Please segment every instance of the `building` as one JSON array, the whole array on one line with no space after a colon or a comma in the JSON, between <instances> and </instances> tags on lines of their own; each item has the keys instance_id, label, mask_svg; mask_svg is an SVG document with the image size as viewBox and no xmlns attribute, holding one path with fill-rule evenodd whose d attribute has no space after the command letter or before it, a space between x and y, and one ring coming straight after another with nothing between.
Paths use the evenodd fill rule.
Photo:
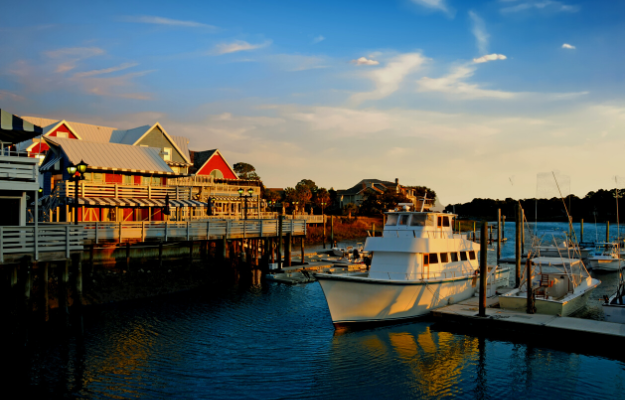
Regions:
<instances>
[{"instance_id":1,"label":"building","mask_svg":"<svg viewBox=\"0 0 625 400\"><path fill-rule=\"evenodd\" d=\"M370 193L382 194L389 191L404 194L414 205L416 209L420 210L423 203L423 197L418 197L416 189L403 186L399 184L399 180L395 178L395 182L379 180L380 179L363 179L357 184L349 189L341 190L337 190L337 199L341 208L348 204L352 203L360 206ZM434 203L434 199L427 199L423 207L425 211L429 211Z\"/></svg>"},{"instance_id":2,"label":"building","mask_svg":"<svg viewBox=\"0 0 625 400\"><path fill-rule=\"evenodd\" d=\"M241 217L248 202L248 216L261 215L263 204L260 200L260 188L256 182L240 181L218 149L198 152L189 152L187 138L168 134L159 123L124 130L63 120L54 120L35 117L22 117L27 121L43 125L42 135L19 144L20 149L31 157L39 160L43 177L43 191L42 206L47 221L72 221L73 215L70 211L75 203L79 205L78 221L159 221L165 218L163 212L166 208L171 212L170 220L187 220L207 218L209 197L213 200L213 211L216 216L236 218ZM74 182L70 182L66 167L81 161L89 165L84 180L79 182L78 197ZM246 195L252 190L252 197L245 199L238 194L238 189L243 189Z\"/></svg>"},{"instance_id":3,"label":"building","mask_svg":"<svg viewBox=\"0 0 625 400\"><path fill-rule=\"evenodd\" d=\"M25 226L27 221L27 204L36 200L39 189L39 179L38 160L27 156L25 152L16 151L16 144L33 138L42 134L42 128L20 118L4 110L0 110L0 206L2 211L0 215L0 226Z\"/></svg>"}]
</instances>

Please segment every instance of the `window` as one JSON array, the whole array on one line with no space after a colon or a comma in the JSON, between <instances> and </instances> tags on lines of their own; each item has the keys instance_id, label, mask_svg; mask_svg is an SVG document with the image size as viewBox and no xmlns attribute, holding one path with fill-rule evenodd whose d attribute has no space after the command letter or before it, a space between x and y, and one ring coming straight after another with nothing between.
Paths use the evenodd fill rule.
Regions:
<instances>
[{"instance_id":1,"label":"window","mask_svg":"<svg viewBox=\"0 0 625 400\"><path fill-rule=\"evenodd\" d=\"M218 169L215 169L210 172L210 176L212 176L214 178L222 178L224 177L222 171Z\"/></svg>"},{"instance_id":2,"label":"window","mask_svg":"<svg viewBox=\"0 0 625 400\"><path fill-rule=\"evenodd\" d=\"M70 133L66 132L57 131L56 133L56 137L61 138L69 138L69 134Z\"/></svg>"},{"instance_id":3,"label":"window","mask_svg":"<svg viewBox=\"0 0 625 400\"><path fill-rule=\"evenodd\" d=\"M467 260L467 256L466 251L461 251L460 254L460 258L462 261L466 261Z\"/></svg>"},{"instance_id":4,"label":"window","mask_svg":"<svg viewBox=\"0 0 625 400\"><path fill-rule=\"evenodd\" d=\"M440 259L441 263L447 263L448 261L448 253L440 253Z\"/></svg>"},{"instance_id":5,"label":"window","mask_svg":"<svg viewBox=\"0 0 625 400\"><path fill-rule=\"evenodd\" d=\"M401 215L399 221L399 225L407 225L408 223L409 215Z\"/></svg>"},{"instance_id":6,"label":"window","mask_svg":"<svg viewBox=\"0 0 625 400\"><path fill-rule=\"evenodd\" d=\"M451 254L451 262L457 262L458 260L458 254L457 252L453 252L449 254Z\"/></svg>"},{"instance_id":7,"label":"window","mask_svg":"<svg viewBox=\"0 0 625 400\"><path fill-rule=\"evenodd\" d=\"M392 214L388 214L387 217L386 226L394 226L397 224L398 216L399 215Z\"/></svg>"},{"instance_id":8,"label":"window","mask_svg":"<svg viewBox=\"0 0 625 400\"><path fill-rule=\"evenodd\" d=\"M412 217L410 224L412 226L425 226L427 216L422 214L414 214Z\"/></svg>"},{"instance_id":9,"label":"window","mask_svg":"<svg viewBox=\"0 0 625 400\"><path fill-rule=\"evenodd\" d=\"M429 253L429 260L430 264L434 264L438 263L438 254L436 253Z\"/></svg>"},{"instance_id":10,"label":"window","mask_svg":"<svg viewBox=\"0 0 625 400\"><path fill-rule=\"evenodd\" d=\"M475 260L476 258L476 256L475 251L471 251L467 252L469 253L469 259L471 260Z\"/></svg>"},{"instance_id":11,"label":"window","mask_svg":"<svg viewBox=\"0 0 625 400\"><path fill-rule=\"evenodd\" d=\"M163 159L166 161L171 161L172 157L172 148L165 147L164 149L163 147Z\"/></svg>"},{"instance_id":12,"label":"window","mask_svg":"<svg viewBox=\"0 0 625 400\"><path fill-rule=\"evenodd\" d=\"M444 226L443 225L442 221L444 217L438 216L438 222L437 226L440 227Z\"/></svg>"},{"instance_id":13,"label":"window","mask_svg":"<svg viewBox=\"0 0 625 400\"><path fill-rule=\"evenodd\" d=\"M443 217L443 227L449 227L450 225L449 217Z\"/></svg>"},{"instance_id":14,"label":"window","mask_svg":"<svg viewBox=\"0 0 625 400\"><path fill-rule=\"evenodd\" d=\"M154 185L159 185L160 187L161 183L161 178L159 177L151 177L151 184Z\"/></svg>"},{"instance_id":15,"label":"window","mask_svg":"<svg viewBox=\"0 0 625 400\"><path fill-rule=\"evenodd\" d=\"M424 259L423 264L424 266L428 266L429 264L429 256L428 254L424 254L423 257L423 261Z\"/></svg>"},{"instance_id":16,"label":"window","mask_svg":"<svg viewBox=\"0 0 625 400\"><path fill-rule=\"evenodd\" d=\"M142 176L141 179L141 184L144 185L149 185L150 183L150 179L151 179L150 177Z\"/></svg>"},{"instance_id":17,"label":"window","mask_svg":"<svg viewBox=\"0 0 625 400\"><path fill-rule=\"evenodd\" d=\"M134 182L133 176L131 175L123 175L123 184L132 185Z\"/></svg>"}]
</instances>

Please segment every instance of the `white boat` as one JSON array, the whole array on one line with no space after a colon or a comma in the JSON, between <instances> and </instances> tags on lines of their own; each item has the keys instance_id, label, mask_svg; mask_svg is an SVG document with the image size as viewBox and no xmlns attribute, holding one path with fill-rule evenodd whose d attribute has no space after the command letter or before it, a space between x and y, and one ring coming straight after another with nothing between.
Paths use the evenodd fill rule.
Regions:
<instances>
[{"instance_id":1,"label":"white boat","mask_svg":"<svg viewBox=\"0 0 625 400\"><path fill-rule=\"evenodd\" d=\"M602 282L591 277L581 260L543 257L531 259L532 266L531 285L535 292L535 305L537 313L563 316L567 316L582 308L586 304L591 292ZM519 288L500 296L499 301L501 309L515 310L525 312L527 308L527 278Z\"/></svg>"},{"instance_id":2,"label":"white boat","mask_svg":"<svg viewBox=\"0 0 625 400\"><path fill-rule=\"evenodd\" d=\"M604 313L604 319L609 322L621 323L625 323L625 281L622 272L619 273L619 281L615 293L610 297L604 296L605 302L601 305Z\"/></svg>"},{"instance_id":3,"label":"white boat","mask_svg":"<svg viewBox=\"0 0 625 400\"><path fill-rule=\"evenodd\" d=\"M472 297L478 285L478 258L479 244L472 242L465 235L455 234L451 231L453 214L400 211L388 214L382 237L368 237L364 249L372 255L370 270L358 273L333 274L321 273L314 274L322 287L335 327L361 323L384 323L409 319L425 315L435 308L465 300ZM502 278L502 270L494 277L507 283L508 277Z\"/></svg>"},{"instance_id":4,"label":"white boat","mask_svg":"<svg viewBox=\"0 0 625 400\"><path fill-rule=\"evenodd\" d=\"M620 260L620 255L618 243L597 243L594 251L588 256L587 260L590 268L594 271L599 271L614 272L619 270Z\"/></svg>"}]
</instances>

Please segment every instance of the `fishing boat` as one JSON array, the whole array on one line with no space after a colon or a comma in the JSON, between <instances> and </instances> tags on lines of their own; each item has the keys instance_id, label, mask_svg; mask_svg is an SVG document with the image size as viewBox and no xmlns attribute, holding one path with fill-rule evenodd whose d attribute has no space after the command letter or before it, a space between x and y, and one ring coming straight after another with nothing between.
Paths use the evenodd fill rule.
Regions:
<instances>
[{"instance_id":1,"label":"fishing boat","mask_svg":"<svg viewBox=\"0 0 625 400\"><path fill-rule=\"evenodd\" d=\"M594 250L587 259L588 260L589 268L595 271L599 271L614 272L619 270L620 260L620 255L618 243L597 243L597 244Z\"/></svg>"},{"instance_id":2,"label":"fishing boat","mask_svg":"<svg viewBox=\"0 0 625 400\"><path fill-rule=\"evenodd\" d=\"M604 302L602 305L605 320L609 322L621 323L625 323L625 282L622 271L619 271L619 281L615 293L609 297L604 295Z\"/></svg>"},{"instance_id":3,"label":"fishing boat","mask_svg":"<svg viewBox=\"0 0 625 400\"><path fill-rule=\"evenodd\" d=\"M364 250L371 256L370 270L364 272L335 274L321 273L314 274L321 285L328 304L333 323L336 328L352 324L373 323L385 323L406 320L425 315L433 309L465 300L474 295L478 282L478 253L480 245L471 241L464 235L454 233L452 229L452 213L413 212L405 210L386 213L387 220L381 237L367 237ZM508 277L502 278L505 271L500 270L494 279L508 282Z\"/></svg>"},{"instance_id":4,"label":"fishing boat","mask_svg":"<svg viewBox=\"0 0 625 400\"><path fill-rule=\"evenodd\" d=\"M597 279L591 277L581 260L577 259L554 258L548 257L539 257L531 260L532 270L530 281L535 294L536 313L563 316L567 316L582 308L586 303L591 293L601 282ZM525 278L520 287L500 296L499 301L501 309L527 311L527 279Z\"/></svg>"}]
</instances>

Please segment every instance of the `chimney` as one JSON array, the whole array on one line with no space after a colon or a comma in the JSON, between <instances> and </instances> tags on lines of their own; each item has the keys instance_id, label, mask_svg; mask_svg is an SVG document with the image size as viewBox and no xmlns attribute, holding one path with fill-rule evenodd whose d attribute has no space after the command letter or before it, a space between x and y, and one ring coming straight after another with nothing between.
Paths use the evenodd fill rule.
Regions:
<instances>
[{"instance_id":1,"label":"chimney","mask_svg":"<svg viewBox=\"0 0 625 400\"><path fill-rule=\"evenodd\" d=\"M395 184L398 185L399 185L399 181L397 177L395 180Z\"/></svg>"},{"instance_id":2,"label":"chimney","mask_svg":"<svg viewBox=\"0 0 625 400\"><path fill-rule=\"evenodd\" d=\"M396 191L398 193L400 193L399 179L397 178L395 179Z\"/></svg>"}]
</instances>

